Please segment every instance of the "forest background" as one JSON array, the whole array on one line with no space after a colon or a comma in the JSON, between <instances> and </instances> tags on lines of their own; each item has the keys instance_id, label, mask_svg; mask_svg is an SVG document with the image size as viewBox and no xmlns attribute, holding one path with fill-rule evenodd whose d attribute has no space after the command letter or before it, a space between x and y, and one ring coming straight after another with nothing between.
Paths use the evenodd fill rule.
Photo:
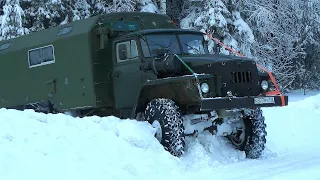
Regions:
<instances>
[{"instance_id":1,"label":"forest background","mask_svg":"<svg viewBox=\"0 0 320 180\"><path fill-rule=\"evenodd\" d=\"M224 43L248 57L253 59L273 72L282 91L301 89L307 90L320 89L320 0L0 0L0 41L9 39L73 21L90 17L98 14L125 11L137 11L167 14L180 28L189 29L196 29L205 32L214 32L217 37ZM230 52L221 47L220 53L229 54ZM207 39L210 50L214 44L208 39Z\"/></svg>"}]
</instances>

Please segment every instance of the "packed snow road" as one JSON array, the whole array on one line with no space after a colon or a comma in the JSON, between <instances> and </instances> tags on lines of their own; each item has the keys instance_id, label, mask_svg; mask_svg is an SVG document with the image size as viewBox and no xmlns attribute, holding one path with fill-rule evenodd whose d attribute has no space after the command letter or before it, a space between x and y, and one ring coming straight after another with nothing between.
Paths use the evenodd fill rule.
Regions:
<instances>
[{"instance_id":1,"label":"packed snow road","mask_svg":"<svg viewBox=\"0 0 320 180\"><path fill-rule=\"evenodd\" d=\"M138 179L196 179L202 178L219 179L309 179L320 179L320 138L317 137L320 125L320 95L304 96L297 93L290 95L290 106L281 108L263 108L268 132L266 149L262 157L256 160L246 159L244 153L234 149L229 142L222 138L203 133L196 138L187 138L186 154L179 159L166 152L153 136L154 130L149 124L142 122L120 120L114 117L98 118L100 117L74 118L63 114L51 115L46 115L30 111L0 110L0 179L9 180L28 179L37 180L44 179L49 180L66 179L89 180L111 179L115 180Z\"/></svg>"},{"instance_id":2,"label":"packed snow road","mask_svg":"<svg viewBox=\"0 0 320 180\"><path fill-rule=\"evenodd\" d=\"M320 179L320 163L319 148L310 150L304 149L299 151L282 154L276 157L259 160L248 160L240 162L212 168L201 171L184 174L188 179L196 178L200 175L203 177L209 177L213 179L221 179L244 180L252 180L269 179L267 180L280 179Z\"/></svg>"}]
</instances>

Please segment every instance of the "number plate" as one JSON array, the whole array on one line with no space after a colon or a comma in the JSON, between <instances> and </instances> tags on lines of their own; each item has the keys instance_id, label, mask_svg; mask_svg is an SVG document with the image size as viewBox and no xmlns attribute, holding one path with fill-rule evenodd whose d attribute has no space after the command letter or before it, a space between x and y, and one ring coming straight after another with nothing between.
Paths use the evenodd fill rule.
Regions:
<instances>
[{"instance_id":1,"label":"number plate","mask_svg":"<svg viewBox=\"0 0 320 180\"><path fill-rule=\"evenodd\" d=\"M258 98L254 98L254 104L268 104L273 103L274 104L275 103L274 98L275 97L260 97Z\"/></svg>"}]
</instances>

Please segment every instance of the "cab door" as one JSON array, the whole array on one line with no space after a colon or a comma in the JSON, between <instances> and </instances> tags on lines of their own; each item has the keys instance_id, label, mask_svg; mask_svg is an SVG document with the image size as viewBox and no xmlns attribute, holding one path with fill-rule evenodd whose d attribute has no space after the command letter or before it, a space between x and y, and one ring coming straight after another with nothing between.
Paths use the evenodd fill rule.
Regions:
<instances>
[{"instance_id":1,"label":"cab door","mask_svg":"<svg viewBox=\"0 0 320 180\"><path fill-rule=\"evenodd\" d=\"M140 72L141 59L138 52L137 43L136 39L127 39L125 40L118 41L114 43L115 55L114 61L113 80L114 88L115 108L118 109L132 109L138 97L140 91L141 85L141 70Z\"/></svg>"}]
</instances>

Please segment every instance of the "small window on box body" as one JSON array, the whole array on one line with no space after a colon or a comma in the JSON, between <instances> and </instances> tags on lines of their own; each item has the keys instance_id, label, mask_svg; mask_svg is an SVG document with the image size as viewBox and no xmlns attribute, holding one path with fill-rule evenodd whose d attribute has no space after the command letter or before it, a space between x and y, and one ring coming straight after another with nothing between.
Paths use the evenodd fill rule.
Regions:
<instances>
[{"instance_id":1,"label":"small window on box body","mask_svg":"<svg viewBox=\"0 0 320 180\"><path fill-rule=\"evenodd\" d=\"M60 29L58 33L57 32L57 36L59 36L67 34L71 32L73 28L73 26L68 26L70 27L67 27Z\"/></svg>"},{"instance_id":2,"label":"small window on box body","mask_svg":"<svg viewBox=\"0 0 320 180\"><path fill-rule=\"evenodd\" d=\"M138 58L138 52L137 45L135 40L129 40L131 41L126 41L118 43L116 46L117 58L117 62L119 62L128 61L136 58L137 56Z\"/></svg>"},{"instance_id":3,"label":"small window on box body","mask_svg":"<svg viewBox=\"0 0 320 180\"><path fill-rule=\"evenodd\" d=\"M34 49L28 51L28 56L29 66L30 68L39 66L51 64L55 62L54 49L55 48L51 45L47 46Z\"/></svg>"}]
</instances>

